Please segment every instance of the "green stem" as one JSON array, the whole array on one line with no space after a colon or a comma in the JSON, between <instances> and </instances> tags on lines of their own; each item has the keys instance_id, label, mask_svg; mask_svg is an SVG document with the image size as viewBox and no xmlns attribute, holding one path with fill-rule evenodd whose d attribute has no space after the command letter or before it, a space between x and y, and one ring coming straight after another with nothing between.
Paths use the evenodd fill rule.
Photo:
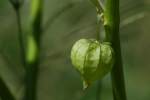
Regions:
<instances>
[{"instance_id":1,"label":"green stem","mask_svg":"<svg viewBox=\"0 0 150 100\"><path fill-rule=\"evenodd\" d=\"M96 39L99 41L101 41L100 38L101 40L100 36L100 32L101 20L103 23L103 17L102 19L103 15L103 10L104 10L102 6L102 3L98 0L90 0L93 5L95 6L97 13L97 26L96 35ZM100 79L97 85L96 98L96 100L100 100L101 86L102 86L101 81Z\"/></svg>"},{"instance_id":2,"label":"green stem","mask_svg":"<svg viewBox=\"0 0 150 100\"><path fill-rule=\"evenodd\" d=\"M19 42L21 54L22 58L21 56L23 65L25 68L25 57L26 59L25 54L25 49L24 44L25 46L24 41L23 34L21 22L20 9L20 7L19 7L15 9L17 19L18 29L19 35L18 33L19 38Z\"/></svg>"},{"instance_id":3,"label":"green stem","mask_svg":"<svg viewBox=\"0 0 150 100\"><path fill-rule=\"evenodd\" d=\"M42 29L42 14L43 0L32 0L31 3L31 13L30 17L31 15L30 26L29 24L30 28L30 31L27 37L27 46L26 63L26 79L25 77L26 82L26 86L24 100L36 100L37 98L37 81L39 69L39 64L40 48L40 40Z\"/></svg>"},{"instance_id":4,"label":"green stem","mask_svg":"<svg viewBox=\"0 0 150 100\"><path fill-rule=\"evenodd\" d=\"M96 100L100 100L101 96L100 96L102 88L102 84L101 80L99 80L97 86L96 96Z\"/></svg>"},{"instance_id":5,"label":"green stem","mask_svg":"<svg viewBox=\"0 0 150 100\"><path fill-rule=\"evenodd\" d=\"M120 18L119 11L119 0L107 0L105 5L106 7L104 13L104 24L106 35L106 37L105 41L113 43L112 44L112 46L114 50L115 54L115 60L113 68L111 74L112 83L113 93L114 100L126 100L126 95L125 88L124 77L123 68L121 52L120 42L119 31Z\"/></svg>"},{"instance_id":6,"label":"green stem","mask_svg":"<svg viewBox=\"0 0 150 100\"><path fill-rule=\"evenodd\" d=\"M98 0L91 0L91 2L95 5L97 12L97 25L96 38L98 41L101 41L100 38L101 40L100 36L101 38L100 33L101 22L102 20L101 21L102 17L101 15L103 14L103 9L100 4ZM102 87L101 80L99 80L97 86L96 96L96 100L100 100L101 88Z\"/></svg>"},{"instance_id":7,"label":"green stem","mask_svg":"<svg viewBox=\"0 0 150 100\"><path fill-rule=\"evenodd\" d=\"M18 29L18 37L20 49L21 53L20 51L21 55L20 53L21 57L21 61L24 67L25 67L25 47L23 35L22 27L21 23L21 19L20 10L23 4L24 0L18 1L20 0L14 0L16 1L12 0L9 0L9 1L13 7L16 14Z\"/></svg>"},{"instance_id":8,"label":"green stem","mask_svg":"<svg viewBox=\"0 0 150 100\"><path fill-rule=\"evenodd\" d=\"M97 16L97 28L96 28L96 38L97 38L97 40L99 40L100 41L100 26L102 25L100 24L99 17ZM98 14L97 14L98 15Z\"/></svg>"},{"instance_id":9,"label":"green stem","mask_svg":"<svg viewBox=\"0 0 150 100\"><path fill-rule=\"evenodd\" d=\"M100 100L101 87L102 83L101 85L101 81L100 79L97 85L96 98L96 100ZM100 22L98 20L97 25L97 27L96 38L99 42L100 40Z\"/></svg>"}]
</instances>

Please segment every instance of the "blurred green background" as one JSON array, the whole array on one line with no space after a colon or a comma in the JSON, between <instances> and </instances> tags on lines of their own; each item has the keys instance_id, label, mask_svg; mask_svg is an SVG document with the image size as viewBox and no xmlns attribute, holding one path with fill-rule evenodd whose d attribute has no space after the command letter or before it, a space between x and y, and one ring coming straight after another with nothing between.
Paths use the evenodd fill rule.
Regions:
<instances>
[{"instance_id":1,"label":"blurred green background","mask_svg":"<svg viewBox=\"0 0 150 100\"><path fill-rule=\"evenodd\" d=\"M42 46L40 66L40 73L38 79L38 100L96 100L96 96L99 95L101 99L99 100L113 100L111 86L110 75L108 75L103 79L102 84L101 93L97 94L97 88L98 90L97 82L84 92L82 89L82 82L78 73L74 69L71 64L70 57L70 51L72 46L75 41L81 38L90 38L95 37L96 29L96 15L95 8L90 4L88 0L44 0L44 16L43 27L44 31L42 36ZM121 0L120 5L121 18L120 33L124 71L126 88L128 100L150 100L150 0ZM12 93L16 96L17 100L22 97L24 88L23 78L24 74L24 69L21 63L21 57L19 47L18 33L17 29L16 16L14 11L11 5L8 0L0 0L0 75L6 83ZM28 28L29 18L29 12L30 0L26 0L21 10L22 24L25 35ZM100 28L102 32L103 32L103 28Z\"/></svg>"}]
</instances>

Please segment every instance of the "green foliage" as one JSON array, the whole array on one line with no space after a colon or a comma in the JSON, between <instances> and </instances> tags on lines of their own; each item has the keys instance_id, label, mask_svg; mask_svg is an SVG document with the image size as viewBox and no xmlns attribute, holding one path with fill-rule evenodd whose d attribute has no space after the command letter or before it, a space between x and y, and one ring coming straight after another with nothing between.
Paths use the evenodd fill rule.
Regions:
<instances>
[{"instance_id":1,"label":"green foliage","mask_svg":"<svg viewBox=\"0 0 150 100\"><path fill-rule=\"evenodd\" d=\"M85 92L85 94L82 92L78 74L70 67L71 65L69 60L70 50L73 43L77 40L84 37L91 37L95 38L95 34L96 20L96 15L95 10L87 0L45 0L44 7L44 20L43 24L47 27L47 30L42 37L41 45L42 45L40 60L40 74L38 80L38 88L37 92L39 100L80 100L82 99L87 100L91 100L95 99L95 92L97 87L94 85ZM128 98L132 100L149 100L149 80L148 76L149 66L149 55L146 53L149 52L149 14L149 9L147 9L149 6L149 0L121 0L120 4L121 20L121 27L120 31L121 43L123 59L125 67L126 73L127 86ZM4 83L6 83L9 89L18 100L23 97L24 87L24 78L23 80L25 70L21 61L21 58L18 37L18 33L16 21L16 16L14 15L14 11L8 1L9 0L0 0L0 6L1 4L0 13L0 22L1 20L0 29L0 75ZM28 2L25 2L21 9L21 13L23 29L26 30L29 14L29 6L30 0L24 0ZM112 98L111 91L111 87L106 77L103 84L102 94L101 95L103 100L109 100ZM141 13L143 17L138 17L138 19L130 20L130 18L134 18ZM50 18L50 27L46 24ZM70 4L74 6L66 6ZM26 31L23 32L26 34ZM1 89L3 93L3 89Z\"/></svg>"}]
</instances>

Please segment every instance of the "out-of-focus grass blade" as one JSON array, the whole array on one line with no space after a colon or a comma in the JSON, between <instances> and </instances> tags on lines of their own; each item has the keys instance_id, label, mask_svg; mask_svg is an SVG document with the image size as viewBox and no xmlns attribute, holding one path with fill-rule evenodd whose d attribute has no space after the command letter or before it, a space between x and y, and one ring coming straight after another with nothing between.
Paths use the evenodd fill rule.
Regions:
<instances>
[{"instance_id":1,"label":"out-of-focus grass blade","mask_svg":"<svg viewBox=\"0 0 150 100\"><path fill-rule=\"evenodd\" d=\"M142 13L138 13L129 17L125 19L121 22L121 28L123 28L123 27L135 22L136 21L145 17L146 16L146 12L140 12Z\"/></svg>"},{"instance_id":2,"label":"out-of-focus grass blade","mask_svg":"<svg viewBox=\"0 0 150 100\"><path fill-rule=\"evenodd\" d=\"M15 98L12 94L9 88L6 84L6 82L4 82L3 78L2 80L2 76L0 76L0 96L2 99L3 100L15 100ZM13 66L12 65L3 53L2 54L1 52L0 57L6 61L9 66ZM1 74L0 73L0 75L1 75Z\"/></svg>"},{"instance_id":3,"label":"out-of-focus grass blade","mask_svg":"<svg viewBox=\"0 0 150 100\"><path fill-rule=\"evenodd\" d=\"M4 100L15 100L16 95L18 97L20 96L16 93L21 90L23 86L22 87L23 82L22 84L22 79L21 79L22 77L15 73L15 70L10 69L14 67L19 65L12 63L11 62L3 52L1 50L0 55L0 65L1 63L0 67L1 65L0 70L1 68L0 73L0 96L2 96L2 99L5 98L9 97L8 98L10 99L4 99ZM15 86L12 85L16 84L15 85Z\"/></svg>"},{"instance_id":4,"label":"out-of-focus grass blade","mask_svg":"<svg viewBox=\"0 0 150 100\"><path fill-rule=\"evenodd\" d=\"M54 16L50 17L46 23L43 28L43 32L45 32L49 29L47 28L51 28L50 27L53 23L55 20L56 20L63 14L72 8L74 5L73 3L70 3L64 6L64 7L59 10L61 11L59 11L52 15Z\"/></svg>"},{"instance_id":5,"label":"out-of-focus grass blade","mask_svg":"<svg viewBox=\"0 0 150 100\"><path fill-rule=\"evenodd\" d=\"M0 96L2 100L15 100L15 98L12 94L10 90L4 81L5 80L2 80L1 76L0 79Z\"/></svg>"}]
</instances>

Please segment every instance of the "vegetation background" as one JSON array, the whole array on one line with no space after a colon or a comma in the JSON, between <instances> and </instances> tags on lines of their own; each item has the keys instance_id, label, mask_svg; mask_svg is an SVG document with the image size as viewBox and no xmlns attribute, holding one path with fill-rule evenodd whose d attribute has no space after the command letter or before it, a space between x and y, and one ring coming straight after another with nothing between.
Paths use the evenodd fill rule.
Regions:
<instances>
[{"instance_id":1,"label":"vegetation background","mask_svg":"<svg viewBox=\"0 0 150 100\"><path fill-rule=\"evenodd\" d=\"M100 96L101 100L112 100L112 94L110 81L110 77L109 75L104 78L102 83L101 92L97 92L99 88L96 83L89 88L88 90L84 91L82 89L82 83L79 75L74 69L71 64L70 57L70 51L72 46L75 41L81 38L88 38L95 37L96 29L96 15L95 8L86 0L44 0L44 14L42 42L42 46L40 66L40 71L38 79L38 100L96 100L97 95ZM127 94L128 100L150 100L150 39L150 0L121 0L120 5L121 19L120 34L124 68L125 80ZM18 100L22 97L24 88L23 78L24 74L24 69L21 63L21 55L19 55L20 50L19 49L18 32L15 12L12 7L8 0L0 0L0 77L1 77ZM22 26L25 34L29 20L29 10L30 0L26 0L21 10ZM103 30L101 27L101 31Z\"/></svg>"}]
</instances>

